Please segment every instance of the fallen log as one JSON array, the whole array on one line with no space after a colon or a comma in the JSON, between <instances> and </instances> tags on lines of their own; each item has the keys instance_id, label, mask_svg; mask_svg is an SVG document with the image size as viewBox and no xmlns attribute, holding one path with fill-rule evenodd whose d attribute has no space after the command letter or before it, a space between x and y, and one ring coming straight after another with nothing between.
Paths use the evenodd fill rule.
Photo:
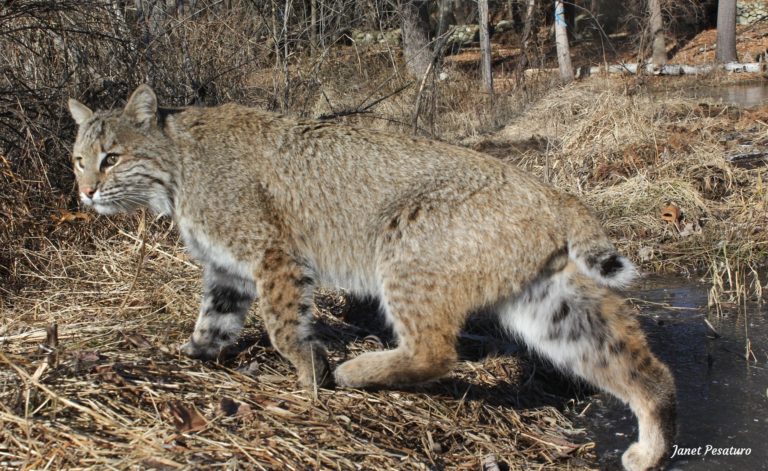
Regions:
<instances>
[{"instance_id":1,"label":"fallen log","mask_svg":"<svg viewBox=\"0 0 768 471\"><path fill-rule=\"evenodd\" d=\"M597 74L605 72L612 73L618 73L637 74L638 70L651 75L691 75L706 74L716 70L724 70L730 72L761 73L766 72L766 64L761 62L751 63L744 63L730 62L732 63L720 64L688 65L682 64L668 64L661 66L649 64L626 63L604 66L590 67L590 74Z\"/></svg>"},{"instance_id":2,"label":"fallen log","mask_svg":"<svg viewBox=\"0 0 768 471\"><path fill-rule=\"evenodd\" d=\"M688 65L682 64L668 64L660 66L654 64L622 63L603 66L582 67L577 69L576 76L581 77L606 73L613 74L625 74L634 75L640 73L651 75L661 75L670 76L707 74L715 70L723 70L736 73L765 73L768 69L768 64L763 62L745 63L732 62L724 64ZM524 72L526 76L537 75L543 73L554 73L559 71L555 68L549 69L528 69Z\"/></svg>"},{"instance_id":3,"label":"fallen log","mask_svg":"<svg viewBox=\"0 0 768 471\"><path fill-rule=\"evenodd\" d=\"M768 166L768 152L763 152L757 151L755 152L736 154L726 157L727 162L736 167L746 169L752 169L764 166Z\"/></svg>"}]
</instances>

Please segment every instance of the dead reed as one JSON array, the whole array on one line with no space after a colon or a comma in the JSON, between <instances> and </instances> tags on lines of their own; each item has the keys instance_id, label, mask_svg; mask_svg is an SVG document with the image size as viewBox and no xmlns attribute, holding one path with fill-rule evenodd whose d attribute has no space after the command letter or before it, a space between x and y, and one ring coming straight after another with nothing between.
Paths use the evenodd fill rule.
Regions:
<instances>
[{"instance_id":1,"label":"dead reed","mask_svg":"<svg viewBox=\"0 0 768 471\"><path fill-rule=\"evenodd\" d=\"M596 211L621 249L648 270L670 271L719 277L728 271L746 276L740 286L750 286L748 296L762 296L760 282L756 275L764 270L768 259L768 195L765 188L768 165L742 168L729 162L732 155L762 151L768 143L768 112L765 108L743 109L685 96L688 88L707 84L707 79L681 80L673 90L654 90L668 85L653 81L637 88L635 80L593 78L552 92L536 102L491 138L473 137L464 142L528 169L558 187L578 195ZM726 277L724 292L736 288L735 277ZM709 78L710 84L728 82L726 77Z\"/></svg>"},{"instance_id":2,"label":"dead reed","mask_svg":"<svg viewBox=\"0 0 768 471\"><path fill-rule=\"evenodd\" d=\"M468 334L462 341L464 360L449 378L420 388L390 391L326 390L298 391L292 371L269 344L256 316L250 316L237 357L217 363L194 362L179 355L175 350L192 329L200 291L200 271L166 232L170 227L154 224L146 231L140 223L137 231L120 230L89 248L49 243L27 256L35 260L34 267L20 275L25 285L17 294L5 298L0 333L0 468L24 469L477 469L488 455L514 469L581 469L593 462L592 445L552 404L562 405L562 399L540 391L533 371L500 336ZM325 293L317 325L336 362L387 343L387 334L344 323L344 302Z\"/></svg>"}]
</instances>

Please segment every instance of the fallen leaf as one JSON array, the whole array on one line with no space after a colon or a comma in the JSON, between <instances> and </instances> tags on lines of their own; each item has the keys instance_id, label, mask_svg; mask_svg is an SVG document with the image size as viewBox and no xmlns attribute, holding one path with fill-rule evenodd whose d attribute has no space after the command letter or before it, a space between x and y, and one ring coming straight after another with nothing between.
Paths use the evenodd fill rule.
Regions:
<instances>
[{"instance_id":1,"label":"fallen leaf","mask_svg":"<svg viewBox=\"0 0 768 471\"><path fill-rule=\"evenodd\" d=\"M223 397L220 402L220 408L221 412L228 416L249 417L253 412L251 406L245 403L239 402L227 397Z\"/></svg>"},{"instance_id":2,"label":"fallen leaf","mask_svg":"<svg viewBox=\"0 0 768 471\"><path fill-rule=\"evenodd\" d=\"M114 364L105 364L101 365L96 365L93 370L97 375L107 382L115 384L119 386L125 386L128 384L125 380L114 368Z\"/></svg>"},{"instance_id":3,"label":"fallen leaf","mask_svg":"<svg viewBox=\"0 0 768 471\"><path fill-rule=\"evenodd\" d=\"M75 351L71 353L75 362L82 363L95 363L102 359L106 358L97 351L88 350L86 351Z\"/></svg>"},{"instance_id":4,"label":"fallen leaf","mask_svg":"<svg viewBox=\"0 0 768 471\"><path fill-rule=\"evenodd\" d=\"M177 401L172 401L165 404L165 410L171 421L179 432L183 433L199 431L203 429L207 426L207 422L203 416L192 406L187 406Z\"/></svg>"},{"instance_id":5,"label":"fallen leaf","mask_svg":"<svg viewBox=\"0 0 768 471\"><path fill-rule=\"evenodd\" d=\"M148 349L154 347L152 343L148 339L142 335L137 333L123 333L124 339L131 345L136 348L141 349Z\"/></svg>"},{"instance_id":6,"label":"fallen leaf","mask_svg":"<svg viewBox=\"0 0 768 471\"><path fill-rule=\"evenodd\" d=\"M74 222L81 221L85 222L89 222L92 220L92 216L90 214L81 212L71 212L64 210L57 214L51 215L51 219L58 224Z\"/></svg>"},{"instance_id":7,"label":"fallen leaf","mask_svg":"<svg viewBox=\"0 0 768 471\"><path fill-rule=\"evenodd\" d=\"M661 214L661 219L668 222L673 224L677 228L679 229L679 224L682 219L682 212L678 206L674 203L670 203L662 209Z\"/></svg>"}]
</instances>

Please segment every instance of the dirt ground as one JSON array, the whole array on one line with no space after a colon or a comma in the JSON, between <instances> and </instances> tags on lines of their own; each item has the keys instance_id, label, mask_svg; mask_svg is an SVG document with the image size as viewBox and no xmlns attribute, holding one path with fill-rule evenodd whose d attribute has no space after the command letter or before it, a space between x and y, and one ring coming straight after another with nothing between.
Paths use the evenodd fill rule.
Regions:
<instances>
[{"instance_id":1,"label":"dirt ground","mask_svg":"<svg viewBox=\"0 0 768 471\"><path fill-rule=\"evenodd\" d=\"M745 63L763 61L768 50L768 22L763 21L750 25L741 25L737 27L736 43L738 59ZM696 65L712 63L715 59L716 37L716 29L710 29L701 32L689 41L685 42L682 47L673 49L673 53L669 63Z\"/></svg>"}]
</instances>

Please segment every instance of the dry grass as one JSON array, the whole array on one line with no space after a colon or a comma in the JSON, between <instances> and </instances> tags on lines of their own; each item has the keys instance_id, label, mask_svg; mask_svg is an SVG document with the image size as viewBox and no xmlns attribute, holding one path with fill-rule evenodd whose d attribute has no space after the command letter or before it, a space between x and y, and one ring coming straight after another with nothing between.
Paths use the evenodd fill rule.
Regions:
<instances>
[{"instance_id":1,"label":"dry grass","mask_svg":"<svg viewBox=\"0 0 768 471\"><path fill-rule=\"evenodd\" d=\"M747 170L733 166L725 160L730 154L764 150L768 140L768 112L763 108L744 110L686 97L686 88L698 86L693 80L675 79L678 89L654 92L654 87L669 86L669 79L638 87L635 80L596 78L554 91L540 100L490 138L469 138L464 142L526 168L560 188L578 195L594 209L622 250L649 270L668 270L689 273L708 269L711 275L726 269L751 274L760 272L768 259L768 195L765 188L768 172L767 166ZM680 218L672 223L662 218L662 210L671 204L680 208ZM725 79L716 76L712 81L717 84Z\"/></svg>"},{"instance_id":2,"label":"dry grass","mask_svg":"<svg viewBox=\"0 0 768 471\"><path fill-rule=\"evenodd\" d=\"M539 379L535 365L489 327L462 336L462 360L453 375L427 386L397 391L298 391L292 370L270 346L256 315L251 317L240 342L240 354L220 363L200 363L177 355L176 348L192 330L200 292L200 269L186 257L173 228L162 223L145 224L141 218L63 218L29 199L26 207L5 200L12 217L5 228L8 283L0 288L0 466L14 469L199 468L477 469L489 454L513 469L582 469L596 464L591 442L560 412L568 401ZM518 116L496 134L479 134L507 112L473 108L472 82L460 75L450 83L438 84L434 128L445 136L472 136L463 142L522 166L590 203L625 252L649 269L708 270L715 284L714 299L761 292L757 273L768 253L766 169L743 170L730 166L723 157L747 141L757 148L768 142L765 110L743 111L673 96L662 100L631 82L597 79L555 90L524 108L524 95L507 96L502 103L519 103ZM347 300L327 294L318 299L318 329L337 363L361 352L387 346L387 331L353 324ZM346 118L363 125L379 120L387 128L408 129L410 90L375 108L374 114ZM675 224L661 218L661 210L673 202L683 214ZM345 97L354 105L371 93L363 87ZM58 325L56 340L46 337L46 327ZM398 85L392 82L378 91L384 94Z\"/></svg>"},{"instance_id":3,"label":"dry grass","mask_svg":"<svg viewBox=\"0 0 768 471\"><path fill-rule=\"evenodd\" d=\"M214 10L194 20L170 18L171 28L152 42L150 63L142 46L141 25L130 20L118 40L103 40L102 29L118 23L106 3L68 2L83 31L58 37L69 17L53 13L12 20L41 25L41 29L2 38L9 50L0 86L12 98L2 102L4 151L0 156L0 423L0 469L326 469L478 469L489 454L512 469L581 469L596 465L591 443L561 412L569 400L540 377L554 372L533 362L482 322L461 337L461 362L450 377L423 387L396 391L298 391L292 369L272 348L256 315L250 316L236 358L206 364L179 356L175 349L192 331L201 292L199 268L186 257L172 227L135 218L79 217L66 153L74 128L65 111L65 98L74 94L96 107L110 106L149 74L167 104L231 101L308 116L355 110L365 111L340 118L357 125L411 133L420 83L404 75L401 52L385 47L334 46L319 57L297 56L282 70L260 36L270 25L241 23L246 16ZM595 208L623 251L650 270L709 271L715 300L762 292L757 273L768 259L768 169L734 169L723 158L746 142L758 150L768 145L768 111L742 111L683 98L672 91L662 99L635 80L595 78L560 89L544 76L520 89L511 77L499 77L505 84L492 107L480 91L475 71L447 64L448 80L426 80L417 123L418 132L479 148L528 169L557 186L577 194ZM387 347L387 330L357 324L348 301L330 292L318 297L318 329L337 363L364 351ZM661 219L661 210L672 202L683 212L675 224ZM48 55L28 54L23 42L47 44ZM195 75L187 71L185 39ZM210 37L217 37L215 55L209 50ZM77 71L72 80L62 81L68 70ZM58 325L55 337L45 330ZM674 80L684 89L690 81ZM62 43L73 52L62 55Z\"/></svg>"},{"instance_id":4,"label":"dry grass","mask_svg":"<svg viewBox=\"0 0 768 471\"><path fill-rule=\"evenodd\" d=\"M240 341L240 354L220 363L202 363L178 356L176 348L192 330L200 292L200 269L187 258L172 227L135 218L33 218L48 208L16 207L8 200L7 210L28 216L11 218L5 234L28 234L8 241L7 285L0 287L0 466L14 469L199 468L477 469L488 454L514 469L581 469L596 464L591 442L561 413L568 399L551 393L535 373L541 370L489 328L462 336L462 360L453 375L427 386L399 391L297 391L293 371L270 346L256 315L252 316ZM562 188L580 195L598 212L622 249L649 269L710 270L716 299L761 292L757 272L766 259L768 218L767 169L744 170L731 167L723 157L746 141L758 148L768 141L765 111L741 111L676 97L661 99L628 81L597 79L559 89L519 110L519 116L497 134L481 136L477 133L500 115L471 108L470 81L442 84L434 127L448 134L473 136L463 141L526 168ZM388 332L345 322L354 320L343 297L318 298L318 328L337 363L363 351L385 347ZM399 116L400 123L385 125L405 128L408 93L377 109L378 118ZM661 219L661 209L672 202L683 212L676 224ZM57 342L46 336L46 327L58 325ZM508 96L507 103L523 103L522 97ZM365 125L369 116L348 118Z\"/></svg>"},{"instance_id":5,"label":"dry grass","mask_svg":"<svg viewBox=\"0 0 768 471\"><path fill-rule=\"evenodd\" d=\"M0 468L23 469L436 469L476 469L489 453L513 469L581 469L594 459L591 443L552 405L566 401L540 391L531 368L504 339L486 333L466 334L462 342L463 361L448 379L418 388L397 391L297 390L293 371L270 346L256 315L251 316L240 342L241 352L237 357L216 364L193 361L180 356L175 349L192 330L200 291L200 268L189 262L168 226L154 224L145 231L140 222L136 231L118 231L110 237L98 240L91 248L45 242L42 249L20 255L35 259L32 267L19 275L26 287L4 299L0 343ZM386 332L372 331L339 320L346 312L343 301L326 293L320 305L318 328L337 362L387 343ZM47 338L46 328L55 323L58 327L57 339Z\"/></svg>"}]
</instances>

